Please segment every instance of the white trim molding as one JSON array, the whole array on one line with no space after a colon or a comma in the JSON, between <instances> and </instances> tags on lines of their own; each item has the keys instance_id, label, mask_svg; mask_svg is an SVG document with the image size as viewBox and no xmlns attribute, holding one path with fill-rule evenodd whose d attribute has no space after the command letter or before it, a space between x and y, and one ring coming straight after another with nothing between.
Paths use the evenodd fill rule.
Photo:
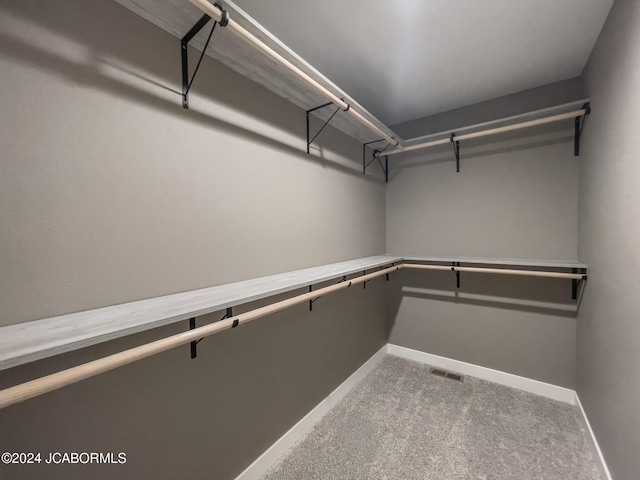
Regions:
<instances>
[{"instance_id":1,"label":"white trim molding","mask_svg":"<svg viewBox=\"0 0 640 480\"><path fill-rule=\"evenodd\" d=\"M387 345L385 345L364 364L290 429L239 475L234 480L256 480L263 476L285 453L299 441L339 402L369 373L380 363L387 353Z\"/></svg>"},{"instance_id":2,"label":"white trim molding","mask_svg":"<svg viewBox=\"0 0 640 480\"><path fill-rule=\"evenodd\" d=\"M388 343L388 353L400 357L467 375L528 392L549 398L576 406L576 392L570 389L496 370L428 353Z\"/></svg>"},{"instance_id":3,"label":"white trim molding","mask_svg":"<svg viewBox=\"0 0 640 480\"><path fill-rule=\"evenodd\" d=\"M607 480L612 480L610 472L606 463L603 455L589 421L578 395L576 391L575 396L575 400L576 404L580 410L587 427L596 450L601 464L604 472L606 476Z\"/></svg>"}]
</instances>

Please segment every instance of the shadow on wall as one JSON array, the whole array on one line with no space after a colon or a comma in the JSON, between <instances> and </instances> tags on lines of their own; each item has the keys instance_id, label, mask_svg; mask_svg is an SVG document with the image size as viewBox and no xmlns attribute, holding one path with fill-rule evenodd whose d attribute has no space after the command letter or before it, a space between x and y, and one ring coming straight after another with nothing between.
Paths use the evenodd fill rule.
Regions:
<instances>
[{"instance_id":1,"label":"shadow on wall","mask_svg":"<svg viewBox=\"0 0 640 480\"><path fill-rule=\"evenodd\" d=\"M573 131L569 129L569 122L573 123L573 119L569 121L540 126L522 130L508 132L492 136L483 137L460 142L460 171L464 172L466 160L479 160L487 157L567 143L567 154L573 154ZM443 145L419 151L399 158L390 157L390 181L406 170L413 168L445 163L450 163L453 172L455 169L455 155L451 144Z\"/></svg>"},{"instance_id":2,"label":"shadow on wall","mask_svg":"<svg viewBox=\"0 0 640 480\"><path fill-rule=\"evenodd\" d=\"M131 103L145 106L235 136L240 136L274 149L348 173L362 176L360 158L361 154L360 145L352 139L336 131L330 132L331 149L324 146L320 137L311 148L316 154L306 155L305 112L292 104L286 107L291 109L290 114L282 114L284 99L234 72L210 57L204 59L194 85L198 98L189 111L182 108L180 91L181 75L179 40L111 1L93 2L90 16L84 2L77 0L67 0L63 2L2 2L0 10L4 20L0 25L0 54L15 61L65 78L68 82L83 88L98 89ZM210 112L204 110L213 103L222 106L283 132L286 139L277 139L243 125L241 121L233 123L214 110ZM43 44L31 42L27 31L16 26L23 20L30 26L36 25L53 40ZM141 45L136 45L136 38L150 39ZM368 176L366 180L379 182L380 178ZM113 24L119 24L120 32L113 32ZM155 54L149 56L150 46L153 42ZM200 53L192 50L189 58L193 58ZM313 117L313 128L321 121ZM114 19L114 21L95 21L101 18ZM343 162L332 159L337 155L342 158ZM136 32L132 40L131 31Z\"/></svg>"},{"instance_id":3,"label":"shadow on wall","mask_svg":"<svg viewBox=\"0 0 640 480\"><path fill-rule=\"evenodd\" d=\"M586 281L579 285L577 300L572 299L572 280L563 279L460 272L460 289L456 288L456 278L453 272L433 271L417 271L403 270L392 284L390 295L390 318L396 318L403 298L406 297L447 302L453 304L462 304L557 316L576 319L578 313L583 293L586 287Z\"/></svg>"}]
</instances>

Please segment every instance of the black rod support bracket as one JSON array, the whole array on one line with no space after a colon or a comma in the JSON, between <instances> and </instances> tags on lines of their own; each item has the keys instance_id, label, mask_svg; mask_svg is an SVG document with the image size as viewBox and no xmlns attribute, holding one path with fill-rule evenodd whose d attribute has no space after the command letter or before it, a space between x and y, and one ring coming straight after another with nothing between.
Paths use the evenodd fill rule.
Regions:
<instances>
[{"instance_id":1,"label":"black rod support bracket","mask_svg":"<svg viewBox=\"0 0 640 480\"><path fill-rule=\"evenodd\" d=\"M363 154L362 158L363 174L364 176L366 173L366 169L369 165L371 162L367 163L366 160L366 147L373 144L382 142L387 141L384 139L381 139L372 141L363 144Z\"/></svg>"},{"instance_id":2,"label":"black rod support bracket","mask_svg":"<svg viewBox=\"0 0 640 480\"><path fill-rule=\"evenodd\" d=\"M456 133L451 133L450 138L450 140L453 146L454 152L456 159L456 172L460 173L460 148L459 141L454 139L456 138Z\"/></svg>"},{"instance_id":3,"label":"black rod support bracket","mask_svg":"<svg viewBox=\"0 0 640 480\"><path fill-rule=\"evenodd\" d=\"M460 262L451 262L451 271L454 272L456 279L456 288L459 289L460 287L460 271L456 270L455 266L456 267L460 267Z\"/></svg>"},{"instance_id":4,"label":"black rod support bracket","mask_svg":"<svg viewBox=\"0 0 640 480\"><path fill-rule=\"evenodd\" d=\"M307 154L310 154L310 147L313 142L327 126L340 109L340 107L338 107L325 123L322 126L316 134L310 139L310 113L315 111L326 107L333 104L333 102L328 102L324 104L313 108L306 111L306 127L307 149Z\"/></svg>"},{"instance_id":5,"label":"black rod support bracket","mask_svg":"<svg viewBox=\"0 0 640 480\"><path fill-rule=\"evenodd\" d=\"M368 162L366 162L366 146L373 143L377 143L385 139L363 144L363 174L366 174L366 169L377 159L381 169L385 177L385 182L388 182L389 176L388 155L384 155L385 161L383 165L381 158L386 150L394 144L389 143L381 150L374 150L372 159ZM394 145L397 146L397 143Z\"/></svg>"},{"instance_id":6,"label":"black rod support bracket","mask_svg":"<svg viewBox=\"0 0 640 480\"><path fill-rule=\"evenodd\" d=\"M191 359L195 359L197 356L197 344L201 342L203 338L198 339L200 340L190 342ZM224 316L219 320L224 320L233 316L233 311L232 307L228 307ZM189 329L192 330L196 328L196 321L195 317L189 319ZM238 325L233 325L236 326Z\"/></svg>"},{"instance_id":7,"label":"black rod support bracket","mask_svg":"<svg viewBox=\"0 0 640 480\"><path fill-rule=\"evenodd\" d=\"M209 43L217 24L215 21L202 51L198 62L191 79L189 78L188 55L188 45L192 38L200 32L200 31L211 19L210 15L204 14L181 40L182 81L182 108L189 109L189 99L188 95Z\"/></svg>"},{"instance_id":8,"label":"black rod support bracket","mask_svg":"<svg viewBox=\"0 0 640 480\"><path fill-rule=\"evenodd\" d=\"M195 359L197 356L197 344L201 339L199 340L190 342L190 351L191 359ZM193 317L189 319L189 329L192 330L196 328L196 319L197 318Z\"/></svg>"},{"instance_id":9,"label":"black rod support bracket","mask_svg":"<svg viewBox=\"0 0 640 480\"><path fill-rule=\"evenodd\" d=\"M390 267L394 266L394 263L390 264L392 265L386 265L379 267L379 269L380 271ZM372 280L365 280L363 283L364 289L366 289L366 284ZM387 281L389 281L389 273L385 274L386 278ZM366 271L367 270L363 271L363 276L366 275Z\"/></svg>"},{"instance_id":10,"label":"black rod support bracket","mask_svg":"<svg viewBox=\"0 0 640 480\"><path fill-rule=\"evenodd\" d=\"M580 285L583 281L586 281L587 277L585 269L581 269L573 268L571 273L581 273L582 275L582 279L572 279L572 299L576 301L578 297L578 293Z\"/></svg>"},{"instance_id":11,"label":"black rod support bracket","mask_svg":"<svg viewBox=\"0 0 640 480\"><path fill-rule=\"evenodd\" d=\"M590 102L586 102L582 107L585 111L584 115L575 118L574 127L574 156L580 156L580 141L584 124L586 120L587 114L588 116L591 112Z\"/></svg>"},{"instance_id":12,"label":"black rod support bracket","mask_svg":"<svg viewBox=\"0 0 640 480\"><path fill-rule=\"evenodd\" d=\"M213 4L221 11L221 18L220 22L214 21L212 28L206 41L198 61L191 78L189 78L188 53L188 44L202 29L211 19L210 15L205 14L201 17L180 41L181 45L182 84L182 105L184 109L189 109L189 99L188 95L216 27L218 24L222 27L226 27L229 22L229 15L227 11L222 8L218 3Z\"/></svg>"},{"instance_id":13,"label":"black rod support bracket","mask_svg":"<svg viewBox=\"0 0 640 480\"><path fill-rule=\"evenodd\" d=\"M310 312L313 311L313 303L320 299L322 297L319 297L309 300L309 310ZM338 284L346 281L346 275L342 277L340 281L337 282ZM313 290L313 286L311 285L308 286L310 294Z\"/></svg>"},{"instance_id":14,"label":"black rod support bracket","mask_svg":"<svg viewBox=\"0 0 640 480\"><path fill-rule=\"evenodd\" d=\"M385 162L383 166L381 159L380 161L380 154L378 154L377 157L378 161L383 172L385 176L385 183L388 183L389 176L388 159L388 155L385 155Z\"/></svg>"}]
</instances>

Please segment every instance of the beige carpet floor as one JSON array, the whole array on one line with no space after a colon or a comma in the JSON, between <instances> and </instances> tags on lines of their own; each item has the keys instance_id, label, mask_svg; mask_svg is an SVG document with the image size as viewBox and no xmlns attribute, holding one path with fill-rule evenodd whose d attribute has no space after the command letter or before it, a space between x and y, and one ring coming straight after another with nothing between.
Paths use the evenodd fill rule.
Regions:
<instances>
[{"instance_id":1,"label":"beige carpet floor","mask_svg":"<svg viewBox=\"0 0 640 480\"><path fill-rule=\"evenodd\" d=\"M573 406L467 376L460 382L432 375L428 366L392 356L388 356L336 406L264 476L262 480L353 479L490 479L604 480L595 450L578 408Z\"/></svg>"}]
</instances>

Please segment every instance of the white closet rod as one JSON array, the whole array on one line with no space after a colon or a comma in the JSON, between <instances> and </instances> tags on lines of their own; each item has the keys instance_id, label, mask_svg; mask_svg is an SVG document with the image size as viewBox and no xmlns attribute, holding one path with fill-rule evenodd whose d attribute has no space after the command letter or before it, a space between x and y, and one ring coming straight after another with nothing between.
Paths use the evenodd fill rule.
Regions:
<instances>
[{"instance_id":1,"label":"white closet rod","mask_svg":"<svg viewBox=\"0 0 640 480\"><path fill-rule=\"evenodd\" d=\"M465 134L453 137L455 141L459 141L482 137L531 127L555 122L572 118L581 117L587 114L587 109L578 110L520 123L491 129L482 131ZM401 149L386 151L380 156L391 155L430 147L440 145L451 143L451 138L449 137L413 145L405 146Z\"/></svg>"},{"instance_id":2,"label":"white closet rod","mask_svg":"<svg viewBox=\"0 0 640 480\"><path fill-rule=\"evenodd\" d=\"M353 108L347 103L293 64L237 23L233 19L229 18L226 28L233 32L247 43L282 65L289 70L300 79L326 97L337 106L384 139L391 144L397 147L402 148L399 144L399 140L392 137ZM223 14L221 10L206 0L190 0L188 1L197 7L203 12L211 17L214 21L221 22Z\"/></svg>"},{"instance_id":3,"label":"white closet rod","mask_svg":"<svg viewBox=\"0 0 640 480\"><path fill-rule=\"evenodd\" d=\"M400 264L352 279L284 300L207 325L130 349L5 389L0 392L0 409L35 397L134 362L230 329L257 319L350 287L399 270L403 268L516 275L562 278L578 280L586 278L585 274L506 269L412 264Z\"/></svg>"}]
</instances>

